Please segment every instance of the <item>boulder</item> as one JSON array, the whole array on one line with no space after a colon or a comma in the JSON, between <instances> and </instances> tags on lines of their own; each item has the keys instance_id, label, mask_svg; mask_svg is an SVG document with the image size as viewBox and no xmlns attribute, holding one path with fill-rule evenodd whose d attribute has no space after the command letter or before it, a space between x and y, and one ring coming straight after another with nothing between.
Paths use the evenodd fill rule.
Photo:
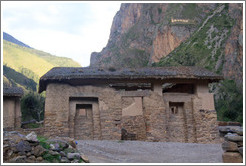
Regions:
<instances>
[{"instance_id":1,"label":"boulder","mask_svg":"<svg viewBox=\"0 0 246 166\"><path fill-rule=\"evenodd\" d=\"M87 156L83 154L81 154L81 158L84 162L89 163L89 160Z\"/></svg>"},{"instance_id":2,"label":"boulder","mask_svg":"<svg viewBox=\"0 0 246 166\"><path fill-rule=\"evenodd\" d=\"M31 160L36 160L36 157L32 155L27 158Z\"/></svg>"},{"instance_id":3,"label":"boulder","mask_svg":"<svg viewBox=\"0 0 246 166\"><path fill-rule=\"evenodd\" d=\"M57 144L50 144L50 149L54 151L61 151L59 144L55 143Z\"/></svg>"},{"instance_id":4,"label":"boulder","mask_svg":"<svg viewBox=\"0 0 246 166\"><path fill-rule=\"evenodd\" d=\"M30 142L24 141L20 141L16 146L16 147L17 152L27 152L31 151L32 148L31 147L29 143Z\"/></svg>"},{"instance_id":5,"label":"boulder","mask_svg":"<svg viewBox=\"0 0 246 166\"><path fill-rule=\"evenodd\" d=\"M65 152L61 151L59 152L61 156L62 157L66 157L66 156Z\"/></svg>"},{"instance_id":6,"label":"boulder","mask_svg":"<svg viewBox=\"0 0 246 166\"><path fill-rule=\"evenodd\" d=\"M243 136L233 135L226 135L225 138L225 140L236 142L240 142L243 141Z\"/></svg>"},{"instance_id":7,"label":"boulder","mask_svg":"<svg viewBox=\"0 0 246 166\"><path fill-rule=\"evenodd\" d=\"M243 141L239 141L241 142L237 142L238 147L242 147L243 145Z\"/></svg>"},{"instance_id":8,"label":"boulder","mask_svg":"<svg viewBox=\"0 0 246 166\"><path fill-rule=\"evenodd\" d=\"M49 149L49 154L53 155L53 156L61 154L56 151L50 150Z\"/></svg>"},{"instance_id":9,"label":"boulder","mask_svg":"<svg viewBox=\"0 0 246 166\"><path fill-rule=\"evenodd\" d=\"M27 158L25 157L27 156L18 156L13 158L8 162L15 163L25 163Z\"/></svg>"},{"instance_id":10,"label":"boulder","mask_svg":"<svg viewBox=\"0 0 246 166\"><path fill-rule=\"evenodd\" d=\"M46 152L46 148L45 150L41 145L37 145L39 146L34 147L33 152L36 157L38 157L42 155Z\"/></svg>"},{"instance_id":11,"label":"boulder","mask_svg":"<svg viewBox=\"0 0 246 166\"><path fill-rule=\"evenodd\" d=\"M80 159L80 154L78 153L67 153L67 158L70 160L76 159Z\"/></svg>"},{"instance_id":12,"label":"boulder","mask_svg":"<svg viewBox=\"0 0 246 166\"><path fill-rule=\"evenodd\" d=\"M64 150L64 149L69 147L69 145L66 141L55 139L51 139L47 141L49 143L53 145L52 147L51 145L52 150L59 151Z\"/></svg>"},{"instance_id":13,"label":"boulder","mask_svg":"<svg viewBox=\"0 0 246 166\"><path fill-rule=\"evenodd\" d=\"M218 127L219 131L219 132L223 133L227 133L231 131L230 130L227 126L220 126Z\"/></svg>"},{"instance_id":14,"label":"boulder","mask_svg":"<svg viewBox=\"0 0 246 166\"><path fill-rule=\"evenodd\" d=\"M61 163L70 163L70 162L67 157L62 157L61 159Z\"/></svg>"},{"instance_id":15,"label":"boulder","mask_svg":"<svg viewBox=\"0 0 246 166\"><path fill-rule=\"evenodd\" d=\"M241 155L243 156L243 147L239 147L238 149Z\"/></svg>"},{"instance_id":16,"label":"boulder","mask_svg":"<svg viewBox=\"0 0 246 166\"><path fill-rule=\"evenodd\" d=\"M29 151L26 155L27 157L31 156L31 153Z\"/></svg>"},{"instance_id":17,"label":"boulder","mask_svg":"<svg viewBox=\"0 0 246 166\"><path fill-rule=\"evenodd\" d=\"M243 161L243 159L240 153L234 152L225 152L224 154L223 152L222 159L223 157L223 162L226 163L242 163Z\"/></svg>"},{"instance_id":18,"label":"boulder","mask_svg":"<svg viewBox=\"0 0 246 166\"><path fill-rule=\"evenodd\" d=\"M35 132L33 132L29 133L26 137L26 139L30 142L38 142L37 136Z\"/></svg>"},{"instance_id":19,"label":"boulder","mask_svg":"<svg viewBox=\"0 0 246 166\"><path fill-rule=\"evenodd\" d=\"M239 136L243 136L243 128L241 126L239 129L235 131Z\"/></svg>"},{"instance_id":20,"label":"boulder","mask_svg":"<svg viewBox=\"0 0 246 166\"><path fill-rule=\"evenodd\" d=\"M222 149L225 151L230 152L234 151L238 151L238 147L237 143L228 141L226 141L222 143Z\"/></svg>"},{"instance_id":21,"label":"boulder","mask_svg":"<svg viewBox=\"0 0 246 166\"><path fill-rule=\"evenodd\" d=\"M4 140L8 141L6 140L10 141L15 144L19 143L21 141L25 141L26 139L25 135L20 134L19 132L13 131L10 132L4 131L3 138L4 136Z\"/></svg>"},{"instance_id":22,"label":"boulder","mask_svg":"<svg viewBox=\"0 0 246 166\"><path fill-rule=\"evenodd\" d=\"M76 144L74 139L69 137L56 137L56 139L65 141L66 142L74 148L76 148Z\"/></svg>"},{"instance_id":23,"label":"boulder","mask_svg":"<svg viewBox=\"0 0 246 166\"><path fill-rule=\"evenodd\" d=\"M79 160L77 159L75 159L70 162L72 163L79 163Z\"/></svg>"},{"instance_id":24,"label":"boulder","mask_svg":"<svg viewBox=\"0 0 246 166\"><path fill-rule=\"evenodd\" d=\"M41 162L43 159L41 156L39 158L38 156L36 160L39 162Z\"/></svg>"}]
</instances>

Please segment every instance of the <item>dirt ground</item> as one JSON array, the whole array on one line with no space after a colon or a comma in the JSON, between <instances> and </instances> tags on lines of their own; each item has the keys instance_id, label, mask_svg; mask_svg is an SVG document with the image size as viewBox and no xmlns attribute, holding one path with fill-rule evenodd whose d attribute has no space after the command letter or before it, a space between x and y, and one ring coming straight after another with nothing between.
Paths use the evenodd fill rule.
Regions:
<instances>
[{"instance_id":1,"label":"dirt ground","mask_svg":"<svg viewBox=\"0 0 246 166\"><path fill-rule=\"evenodd\" d=\"M95 163L222 163L222 152L221 144L205 144L185 143L163 142L155 142L133 141L108 141L104 140L100 141L84 140L79 140L77 146L80 152L82 152L89 157L90 162Z\"/></svg>"}]
</instances>

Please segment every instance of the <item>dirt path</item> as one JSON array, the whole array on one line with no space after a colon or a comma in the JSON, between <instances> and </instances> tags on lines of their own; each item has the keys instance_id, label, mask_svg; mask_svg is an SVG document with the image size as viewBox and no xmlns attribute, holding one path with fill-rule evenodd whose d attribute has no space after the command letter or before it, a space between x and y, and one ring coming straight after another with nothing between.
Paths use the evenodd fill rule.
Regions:
<instances>
[{"instance_id":1,"label":"dirt path","mask_svg":"<svg viewBox=\"0 0 246 166\"><path fill-rule=\"evenodd\" d=\"M102 140L104 141L79 140L77 146L79 150L88 156L90 162L95 163L222 163L222 152L221 144L198 144L188 143L154 142L132 141L110 141Z\"/></svg>"}]
</instances>

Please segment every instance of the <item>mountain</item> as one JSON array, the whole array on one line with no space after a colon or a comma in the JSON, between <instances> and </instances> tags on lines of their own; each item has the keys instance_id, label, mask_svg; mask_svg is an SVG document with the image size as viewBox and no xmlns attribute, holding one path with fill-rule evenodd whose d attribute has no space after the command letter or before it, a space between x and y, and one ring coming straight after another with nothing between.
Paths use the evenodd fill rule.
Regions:
<instances>
[{"instance_id":1,"label":"mountain","mask_svg":"<svg viewBox=\"0 0 246 166\"><path fill-rule=\"evenodd\" d=\"M215 107L219 121L235 121L243 123L243 33L243 3L206 3L200 4L191 3L187 4L183 3L178 4L170 3L163 4L153 3L132 3L130 4L122 4L120 9L115 16L111 28L110 36L107 45L103 48L101 52L93 52L91 55L90 66L114 68L152 66L152 67L161 66L198 66L203 67L224 76L225 79L217 83L210 84L210 92L215 93Z\"/></svg>"},{"instance_id":2,"label":"mountain","mask_svg":"<svg viewBox=\"0 0 246 166\"><path fill-rule=\"evenodd\" d=\"M11 42L24 47L31 48L31 47L24 43L18 40L9 34L5 32L3 32L3 39L7 41Z\"/></svg>"},{"instance_id":3,"label":"mountain","mask_svg":"<svg viewBox=\"0 0 246 166\"><path fill-rule=\"evenodd\" d=\"M3 83L4 87L17 87L15 86L21 87L25 90L37 91L37 83L32 79L28 78L24 75L18 72L17 72L11 68L7 67L8 66L3 65Z\"/></svg>"},{"instance_id":4,"label":"mountain","mask_svg":"<svg viewBox=\"0 0 246 166\"><path fill-rule=\"evenodd\" d=\"M55 67L81 67L81 65L69 58L55 56L45 52L21 45L16 44L8 41L4 39L3 42L3 64L4 86L19 86L26 90L36 91L39 82L39 78L52 68ZM12 41L18 41L16 38Z\"/></svg>"},{"instance_id":5,"label":"mountain","mask_svg":"<svg viewBox=\"0 0 246 166\"><path fill-rule=\"evenodd\" d=\"M129 4L122 4L120 9L115 16L112 25L109 39L105 48L100 52L92 52L91 57L90 66L115 67L130 67L153 66L171 66L175 65L196 66L204 67L210 70L223 75L227 78L233 79L238 83L242 83L243 60L242 57L242 37L243 33L242 28L243 24L242 19L242 4L227 4L206 3L202 4L188 3L173 4L143 3L133 3Z\"/></svg>"}]
</instances>

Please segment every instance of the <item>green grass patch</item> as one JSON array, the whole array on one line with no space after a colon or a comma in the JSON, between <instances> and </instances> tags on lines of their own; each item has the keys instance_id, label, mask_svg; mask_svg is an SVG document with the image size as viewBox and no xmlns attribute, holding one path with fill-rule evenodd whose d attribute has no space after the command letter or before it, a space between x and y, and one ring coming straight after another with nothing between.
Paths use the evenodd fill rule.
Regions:
<instances>
[{"instance_id":1,"label":"green grass patch","mask_svg":"<svg viewBox=\"0 0 246 166\"><path fill-rule=\"evenodd\" d=\"M45 160L52 163L55 162L60 162L61 158L61 155L60 154L52 155L48 152L45 152L42 156L44 160Z\"/></svg>"},{"instance_id":2,"label":"green grass patch","mask_svg":"<svg viewBox=\"0 0 246 166\"><path fill-rule=\"evenodd\" d=\"M48 140L46 137L42 136L37 136L38 141L39 141L41 146L46 149L50 149L50 146L48 142L47 144L47 140Z\"/></svg>"}]
</instances>

